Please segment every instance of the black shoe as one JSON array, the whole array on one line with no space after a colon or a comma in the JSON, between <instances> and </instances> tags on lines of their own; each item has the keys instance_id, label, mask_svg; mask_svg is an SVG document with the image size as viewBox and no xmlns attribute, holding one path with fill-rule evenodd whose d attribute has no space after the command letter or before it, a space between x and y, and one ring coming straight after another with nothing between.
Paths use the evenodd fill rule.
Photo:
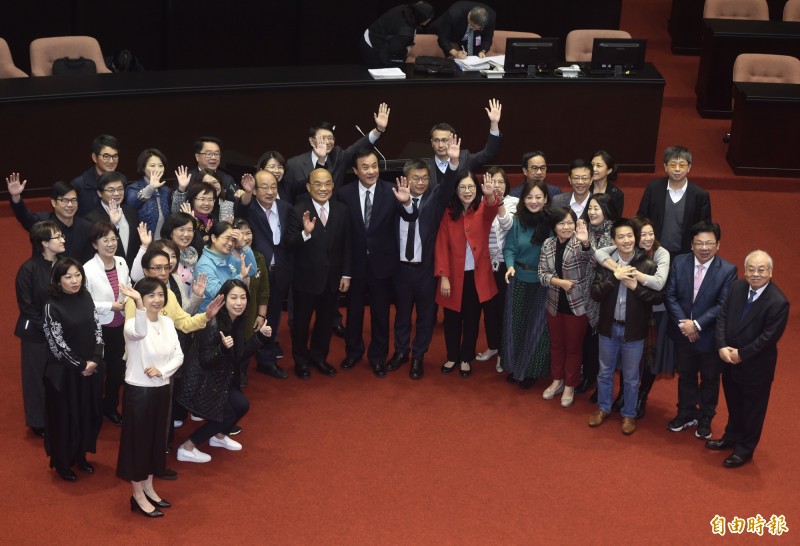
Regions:
<instances>
[{"instance_id":1,"label":"black shoe","mask_svg":"<svg viewBox=\"0 0 800 546\"><path fill-rule=\"evenodd\" d=\"M598 391L595 387L595 389L591 395L590 394L590 399L589 399L591 403L596 404L598 399Z\"/></svg>"},{"instance_id":2,"label":"black shoe","mask_svg":"<svg viewBox=\"0 0 800 546\"><path fill-rule=\"evenodd\" d=\"M460 368L459 372L462 377L464 378L468 378L471 374L472 370L471 368L471 364L467 362L461 362L460 364ZM465 370L464 367L466 364L467 368Z\"/></svg>"},{"instance_id":3,"label":"black shoe","mask_svg":"<svg viewBox=\"0 0 800 546\"><path fill-rule=\"evenodd\" d=\"M509 373L506 377L506 381L513 384L517 382L518 381L514 378L514 374L513 373Z\"/></svg>"},{"instance_id":4,"label":"black shoe","mask_svg":"<svg viewBox=\"0 0 800 546\"><path fill-rule=\"evenodd\" d=\"M440 370L442 374L448 374L452 372L452 371L456 369L456 363L454 362L452 366L448 367L447 368L447 363L443 364Z\"/></svg>"},{"instance_id":5,"label":"black shoe","mask_svg":"<svg viewBox=\"0 0 800 546\"><path fill-rule=\"evenodd\" d=\"M411 379L416 380L421 379L424 374L424 369L423 360L420 358L414 358L411 362L411 366L409 375Z\"/></svg>"},{"instance_id":6,"label":"black shoe","mask_svg":"<svg viewBox=\"0 0 800 546\"><path fill-rule=\"evenodd\" d=\"M76 482L77 478L76 474L70 469L61 470L56 468L57 473L62 480L70 482Z\"/></svg>"},{"instance_id":7,"label":"black shoe","mask_svg":"<svg viewBox=\"0 0 800 546\"><path fill-rule=\"evenodd\" d=\"M283 359L284 357L284 353L279 343L276 342L274 346L274 350L275 358L278 359Z\"/></svg>"},{"instance_id":8,"label":"black shoe","mask_svg":"<svg viewBox=\"0 0 800 546\"><path fill-rule=\"evenodd\" d=\"M588 378L584 378L575 389L574 393L582 393L587 392L594 382Z\"/></svg>"},{"instance_id":9,"label":"black shoe","mask_svg":"<svg viewBox=\"0 0 800 546\"><path fill-rule=\"evenodd\" d=\"M695 426L699 423L696 418L678 415L677 417L672 420L667 424L667 428L674 432L679 432L690 427Z\"/></svg>"},{"instance_id":10,"label":"black shoe","mask_svg":"<svg viewBox=\"0 0 800 546\"><path fill-rule=\"evenodd\" d=\"M536 380L537 379L531 378L524 378L523 380L519 382L519 388L522 389L526 390L531 388L534 384Z\"/></svg>"},{"instance_id":11,"label":"black shoe","mask_svg":"<svg viewBox=\"0 0 800 546\"><path fill-rule=\"evenodd\" d=\"M236 425L235 424L227 434L229 436L234 436L240 434L242 431L242 427Z\"/></svg>"},{"instance_id":12,"label":"black shoe","mask_svg":"<svg viewBox=\"0 0 800 546\"><path fill-rule=\"evenodd\" d=\"M337 373L335 368L327 362L322 361L320 362L314 362L314 364L320 372L330 377L336 376Z\"/></svg>"},{"instance_id":13,"label":"black shoe","mask_svg":"<svg viewBox=\"0 0 800 546\"><path fill-rule=\"evenodd\" d=\"M160 479L169 481L173 481L178 479L178 473L172 469L167 467L164 472L160 475L155 476Z\"/></svg>"},{"instance_id":14,"label":"black shoe","mask_svg":"<svg viewBox=\"0 0 800 546\"><path fill-rule=\"evenodd\" d=\"M114 411L114 412L105 413L104 416L115 425L120 426L122 425L122 417L118 412Z\"/></svg>"},{"instance_id":15,"label":"black shoe","mask_svg":"<svg viewBox=\"0 0 800 546\"><path fill-rule=\"evenodd\" d=\"M145 496L148 501L154 506L158 508L168 508L172 507L171 503L162 498L161 500L157 501L148 496L145 492Z\"/></svg>"},{"instance_id":16,"label":"black shoe","mask_svg":"<svg viewBox=\"0 0 800 546\"><path fill-rule=\"evenodd\" d=\"M702 417L697 420L697 427L695 433L695 437L702 439L707 439L711 438L712 434L712 430L710 425L711 419L707 417Z\"/></svg>"},{"instance_id":17,"label":"black shoe","mask_svg":"<svg viewBox=\"0 0 800 546\"><path fill-rule=\"evenodd\" d=\"M256 371L260 373L264 374L280 379L284 379L288 378L288 373L286 370L275 363L270 364L262 365L256 365Z\"/></svg>"},{"instance_id":18,"label":"black shoe","mask_svg":"<svg viewBox=\"0 0 800 546\"><path fill-rule=\"evenodd\" d=\"M391 358L386 364L386 368L388 372L394 371L398 369L405 363L409 361L409 356L406 354L395 352Z\"/></svg>"},{"instance_id":19,"label":"black shoe","mask_svg":"<svg viewBox=\"0 0 800 546\"><path fill-rule=\"evenodd\" d=\"M374 375L380 378L384 378L387 374L386 368L384 364L380 363L382 364L373 364L372 367Z\"/></svg>"},{"instance_id":20,"label":"black shoe","mask_svg":"<svg viewBox=\"0 0 800 546\"><path fill-rule=\"evenodd\" d=\"M153 518L158 517L163 517L164 513L157 509L159 508L154 508L152 512L147 512L141 508L133 496L130 496L130 502L131 512L138 512L147 517Z\"/></svg>"},{"instance_id":21,"label":"black shoe","mask_svg":"<svg viewBox=\"0 0 800 546\"><path fill-rule=\"evenodd\" d=\"M717 439L710 439L705 442L705 447L712 450L724 450L729 449L733 447L734 443L728 440L724 437Z\"/></svg>"},{"instance_id":22,"label":"black shoe","mask_svg":"<svg viewBox=\"0 0 800 546\"><path fill-rule=\"evenodd\" d=\"M83 472L88 473L94 473L95 471L94 467L84 458L77 460L76 464L77 468Z\"/></svg>"},{"instance_id":23,"label":"black shoe","mask_svg":"<svg viewBox=\"0 0 800 546\"><path fill-rule=\"evenodd\" d=\"M42 427L29 427L30 431L35 435L39 437L44 437L45 431L46 430Z\"/></svg>"},{"instance_id":24,"label":"black shoe","mask_svg":"<svg viewBox=\"0 0 800 546\"><path fill-rule=\"evenodd\" d=\"M612 404L611 410L614 412L620 412L624 405L624 391L620 390L616 398Z\"/></svg>"},{"instance_id":25,"label":"black shoe","mask_svg":"<svg viewBox=\"0 0 800 546\"><path fill-rule=\"evenodd\" d=\"M340 338L344 338L345 336L345 328L343 324L339 324L335 326L334 326L332 330L332 333L336 336Z\"/></svg>"},{"instance_id":26,"label":"black shoe","mask_svg":"<svg viewBox=\"0 0 800 546\"><path fill-rule=\"evenodd\" d=\"M736 454L732 454L723 461L723 465L727 468L737 468L745 464L751 460L751 457L743 457Z\"/></svg>"},{"instance_id":27,"label":"black shoe","mask_svg":"<svg viewBox=\"0 0 800 546\"><path fill-rule=\"evenodd\" d=\"M637 400L636 411L635 419L640 419L644 417L646 412L647 396L640 393Z\"/></svg>"},{"instance_id":28,"label":"black shoe","mask_svg":"<svg viewBox=\"0 0 800 546\"><path fill-rule=\"evenodd\" d=\"M349 369L353 368L360 359L360 358L356 359L348 357L343 360L341 364L341 368L345 369Z\"/></svg>"},{"instance_id":29,"label":"black shoe","mask_svg":"<svg viewBox=\"0 0 800 546\"><path fill-rule=\"evenodd\" d=\"M306 365L295 365L295 374L302 380L310 380L310 368Z\"/></svg>"}]
</instances>

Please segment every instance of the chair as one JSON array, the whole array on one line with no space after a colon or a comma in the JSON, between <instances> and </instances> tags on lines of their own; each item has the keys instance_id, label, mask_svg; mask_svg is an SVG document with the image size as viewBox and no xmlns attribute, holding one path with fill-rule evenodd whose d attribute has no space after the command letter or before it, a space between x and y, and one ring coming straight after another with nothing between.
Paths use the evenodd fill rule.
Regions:
<instances>
[{"instance_id":1,"label":"chair","mask_svg":"<svg viewBox=\"0 0 800 546\"><path fill-rule=\"evenodd\" d=\"M507 38L540 38L541 36L537 34L528 32L509 31L499 30L495 30L491 47L487 53L487 56L505 55L505 51Z\"/></svg>"},{"instance_id":2,"label":"chair","mask_svg":"<svg viewBox=\"0 0 800 546\"><path fill-rule=\"evenodd\" d=\"M412 46L406 58L406 63L414 63L417 57L426 56L440 57L444 58L445 56L438 44L438 36L434 34L417 34L415 38L415 42Z\"/></svg>"},{"instance_id":3,"label":"chair","mask_svg":"<svg viewBox=\"0 0 800 546\"><path fill-rule=\"evenodd\" d=\"M0 38L0 78L10 78L29 77L26 73L17 67L15 66L8 44L4 39Z\"/></svg>"},{"instance_id":4,"label":"chair","mask_svg":"<svg viewBox=\"0 0 800 546\"><path fill-rule=\"evenodd\" d=\"M106 66L100 46L95 38L87 36L66 36L62 37L41 38L32 41L30 45L31 71L32 76L52 76L53 61L65 57L75 59L82 57L94 61L97 73L112 73Z\"/></svg>"},{"instance_id":5,"label":"chair","mask_svg":"<svg viewBox=\"0 0 800 546\"><path fill-rule=\"evenodd\" d=\"M766 0L706 0L704 7L703 18L727 19L769 20L769 8Z\"/></svg>"},{"instance_id":6,"label":"chair","mask_svg":"<svg viewBox=\"0 0 800 546\"><path fill-rule=\"evenodd\" d=\"M590 62L592 56L593 42L595 38L605 38L630 39L631 35L627 32L618 30L598 29L580 29L571 31L566 37L565 50L565 60L568 62Z\"/></svg>"},{"instance_id":7,"label":"chair","mask_svg":"<svg viewBox=\"0 0 800 546\"><path fill-rule=\"evenodd\" d=\"M788 0L784 6L783 17L783 21L800 22L800 0Z\"/></svg>"}]
</instances>

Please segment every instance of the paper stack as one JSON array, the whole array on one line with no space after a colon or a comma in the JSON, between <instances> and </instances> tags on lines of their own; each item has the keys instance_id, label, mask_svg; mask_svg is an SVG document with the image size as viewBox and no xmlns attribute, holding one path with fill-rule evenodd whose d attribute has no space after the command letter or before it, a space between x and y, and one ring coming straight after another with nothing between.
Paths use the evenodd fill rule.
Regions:
<instances>
[{"instance_id":1,"label":"paper stack","mask_svg":"<svg viewBox=\"0 0 800 546\"><path fill-rule=\"evenodd\" d=\"M406 75L404 71L399 68L396 67L392 68L370 69L369 68L369 72L372 77L377 80L398 79L405 79Z\"/></svg>"}]
</instances>

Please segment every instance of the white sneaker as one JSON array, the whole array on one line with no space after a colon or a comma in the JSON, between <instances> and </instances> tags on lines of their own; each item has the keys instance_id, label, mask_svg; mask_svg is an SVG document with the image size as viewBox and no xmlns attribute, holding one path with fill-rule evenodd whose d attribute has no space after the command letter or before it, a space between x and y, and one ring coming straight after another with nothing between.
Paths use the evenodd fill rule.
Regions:
<instances>
[{"instance_id":1,"label":"white sneaker","mask_svg":"<svg viewBox=\"0 0 800 546\"><path fill-rule=\"evenodd\" d=\"M542 396L546 400L553 399L556 394L559 394L564 391L565 383L563 380L554 380L550 386L544 391Z\"/></svg>"},{"instance_id":2,"label":"white sneaker","mask_svg":"<svg viewBox=\"0 0 800 546\"><path fill-rule=\"evenodd\" d=\"M501 357L498 356L497 358L496 365L496 370L499 374L500 373L504 372L504 369L501 363Z\"/></svg>"},{"instance_id":3,"label":"white sneaker","mask_svg":"<svg viewBox=\"0 0 800 546\"><path fill-rule=\"evenodd\" d=\"M242 445L229 437L230 436L225 435L222 439L218 439L216 436L212 436L209 440L209 446L215 447L219 447L227 449L233 451L238 451L242 449Z\"/></svg>"},{"instance_id":4,"label":"white sneaker","mask_svg":"<svg viewBox=\"0 0 800 546\"><path fill-rule=\"evenodd\" d=\"M177 451L177 461L200 463L205 463L211 461L211 456L205 453L200 451L195 447L191 451L187 450L180 446Z\"/></svg>"},{"instance_id":5,"label":"white sneaker","mask_svg":"<svg viewBox=\"0 0 800 546\"><path fill-rule=\"evenodd\" d=\"M487 349L487 350L477 354L475 358L479 361L485 361L496 355L499 351L495 349Z\"/></svg>"},{"instance_id":6,"label":"white sneaker","mask_svg":"<svg viewBox=\"0 0 800 546\"><path fill-rule=\"evenodd\" d=\"M205 420L201 417L200 417L193 414L191 416L191 420L196 422L200 422Z\"/></svg>"},{"instance_id":7,"label":"white sneaker","mask_svg":"<svg viewBox=\"0 0 800 546\"><path fill-rule=\"evenodd\" d=\"M182 420L174 420L173 423L174 428L179 428L184 425Z\"/></svg>"}]
</instances>

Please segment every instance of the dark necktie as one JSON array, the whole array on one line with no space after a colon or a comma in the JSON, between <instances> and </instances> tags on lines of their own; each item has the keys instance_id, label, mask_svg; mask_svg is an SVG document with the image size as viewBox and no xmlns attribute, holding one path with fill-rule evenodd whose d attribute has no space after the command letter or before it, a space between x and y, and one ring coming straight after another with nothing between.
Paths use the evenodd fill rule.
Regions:
<instances>
[{"instance_id":1,"label":"dark necktie","mask_svg":"<svg viewBox=\"0 0 800 546\"><path fill-rule=\"evenodd\" d=\"M742 312L742 317L744 317L748 312L754 301L754 299L757 293L756 291L751 289L749 292L749 297L744 306Z\"/></svg>"},{"instance_id":2,"label":"dark necktie","mask_svg":"<svg viewBox=\"0 0 800 546\"><path fill-rule=\"evenodd\" d=\"M415 242L416 220L411 220L408 224L407 242L405 252L405 257L408 262L412 262L415 254ZM419 198L413 196L412 201L413 212L417 211Z\"/></svg>"},{"instance_id":3,"label":"dark necktie","mask_svg":"<svg viewBox=\"0 0 800 546\"><path fill-rule=\"evenodd\" d=\"M365 195L364 204L364 221L365 229L368 230L370 222L372 209L372 203L370 195L370 190L367 190Z\"/></svg>"},{"instance_id":4,"label":"dark necktie","mask_svg":"<svg viewBox=\"0 0 800 546\"><path fill-rule=\"evenodd\" d=\"M322 162L317 161L315 168L318 169L326 169L325 164L321 163Z\"/></svg>"},{"instance_id":5,"label":"dark necktie","mask_svg":"<svg viewBox=\"0 0 800 546\"><path fill-rule=\"evenodd\" d=\"M467 47L467 54L472 57L474 53L474 31L471 26L468 26L466 35Z\"/></svg>"}]
</instances>

